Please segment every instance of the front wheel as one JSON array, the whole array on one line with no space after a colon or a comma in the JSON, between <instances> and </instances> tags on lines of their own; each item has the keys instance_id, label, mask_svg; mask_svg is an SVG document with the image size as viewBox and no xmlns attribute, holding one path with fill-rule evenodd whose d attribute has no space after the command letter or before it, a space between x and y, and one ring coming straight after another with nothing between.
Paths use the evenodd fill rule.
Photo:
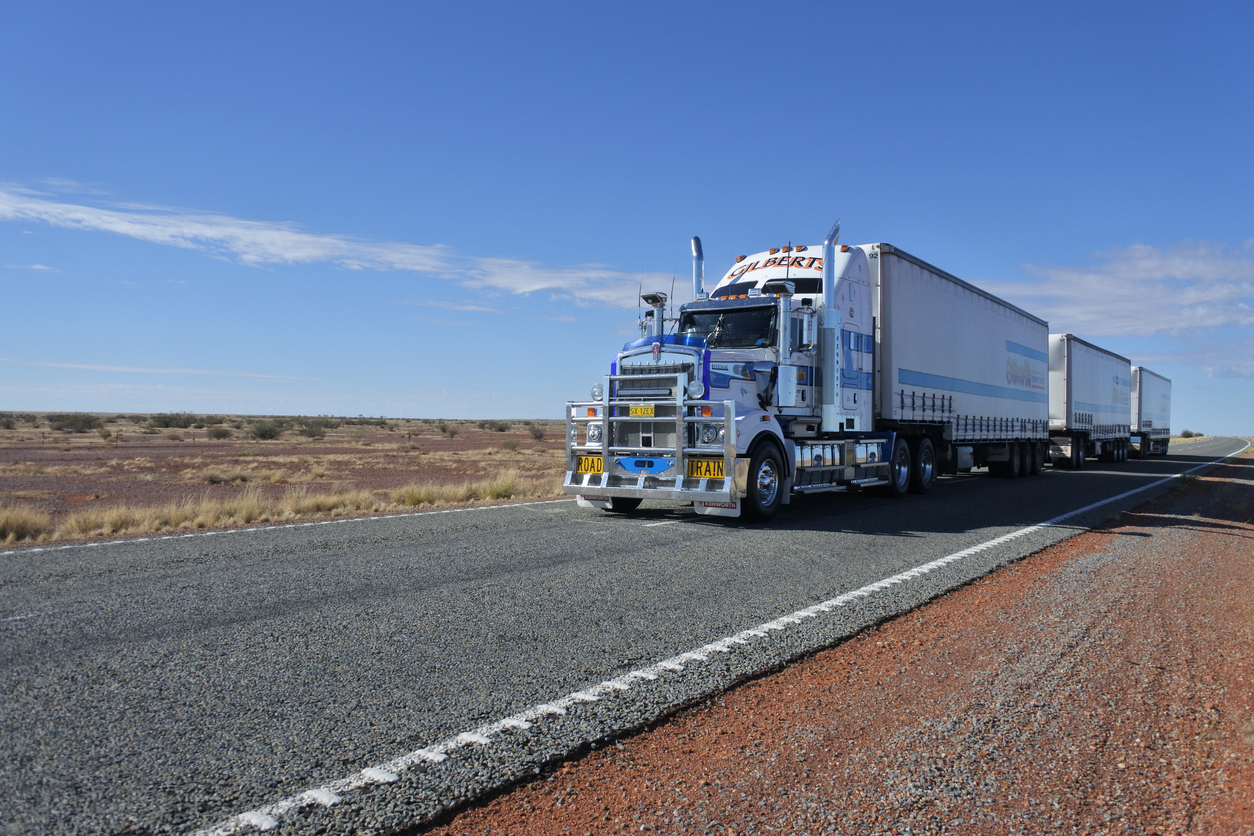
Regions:
<instances>
[{"instance_id":1,"label":"front wheel","mask_svg":"<svg viewBox=\"0 0 1254 836\"><path fill-rule=\"evenodd\" d=\"M781 503L783 486L783 472L779 454L772 445L766 444L759 448L752 458L750 463L748 489L743 505L746 518L755 522L766 522L774 517Z\"/></svg>"}]
</instances>

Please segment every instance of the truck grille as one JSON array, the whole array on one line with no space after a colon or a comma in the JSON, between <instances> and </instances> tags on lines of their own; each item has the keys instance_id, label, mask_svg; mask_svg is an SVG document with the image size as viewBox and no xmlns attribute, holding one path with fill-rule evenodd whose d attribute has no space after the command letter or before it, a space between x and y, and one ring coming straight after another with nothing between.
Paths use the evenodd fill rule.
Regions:
<instances>
[{"instance_id":1,"label":"truck grille","mask_svg":"<svg viewBox=\"0 0 1254 836\"><path fill-rule=\"evenodd\" d=\"M671 399L677 396L673 382L653 378L638 380L618 380L617 385L617 396L621 399ZM622 365L618 373L625 376L640 375L673 375L686 374L689 380L694 379L694 364L674 364L642 365Z\"/></svg>"}]
</instances>

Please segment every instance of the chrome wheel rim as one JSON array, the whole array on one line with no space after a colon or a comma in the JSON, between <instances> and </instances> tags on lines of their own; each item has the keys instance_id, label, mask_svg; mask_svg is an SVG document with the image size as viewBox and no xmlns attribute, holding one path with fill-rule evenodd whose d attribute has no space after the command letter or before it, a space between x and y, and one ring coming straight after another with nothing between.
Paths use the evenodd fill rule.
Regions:
<instances>
[{"instance_id":1,"label":"chrome wheel rim","mask_svg":"<svg viewBox=\"0 0 1254 836\"><path fill-rule=\"evenodd\" d=\"M779 484L777 475L771 461L763 461L757 473L756 484L758 497L763 506L772 506L779 488Z\"/></svg>"},{"instance_id":2,"label":"chrome wheel rim","mask_svg":"<svg viewBox=\"0 0 1254 836\"><path fill-rule=\"evenodd\" d=\"M934 475L935 459L931 450L927 449L921 454L919 463L920 475L924 484L929 484L933 481Z\"/></svg>"},{"instance_id":3,"label":"chrome wheel rim","mask_svg":"<svg viewBox=\"0 0 1254 836\"><path fill-rule=\"evenodd\" d=\"M898 487L903 488L907 485L909 478L909 461L907 453L903 450L894 458L893 469L895 482Z\"/></svg>"}]
</instances>

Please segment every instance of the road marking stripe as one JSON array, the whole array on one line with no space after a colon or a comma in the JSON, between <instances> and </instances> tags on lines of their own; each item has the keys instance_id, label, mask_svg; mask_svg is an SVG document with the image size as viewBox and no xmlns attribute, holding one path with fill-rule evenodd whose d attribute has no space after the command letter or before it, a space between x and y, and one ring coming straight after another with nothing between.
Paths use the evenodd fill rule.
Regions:
<instances>
[{"instance_id":1,"label":"road marking stripe","mask_svg":"<svg viewBox=\"0 0 1254 836\"><path fill-rule=\"evenodd\" d=\"M993 539L945 556L865 586L684 653L599 684L595 687L573 692L551 703L540 704L489 726L460 734L429 747L412 752L375 769L399 774L419 761L442 762L449 760L447 753L511 727L505 720L523 720L527 724L548 714L563 715L572 704L593 700L630 687L628 680L657 681L665 671L680 672L686 668L680 661L703 659L700 652L712 649L731 653L731 645L750 645L754 638L766 637L769 631L784 630L788 626L869 597L893 585L918 578L984 551L1051 527L1092 510L1171 482L1185 475L1223 462L1244 452L1251 445L1247 443L1234 453L1132 490L1090 504L1037 524L1009 532ZM246 828L268 830L278 826L278 819L285 813L311 803L310 793L325 792L335 796L366 783L363 770L353 776L252 811L239 814L213 827L198 832L193 836L230 836ZM440 756L438 760L429 757L434 753Z\"/></svg>"}]
</instances>

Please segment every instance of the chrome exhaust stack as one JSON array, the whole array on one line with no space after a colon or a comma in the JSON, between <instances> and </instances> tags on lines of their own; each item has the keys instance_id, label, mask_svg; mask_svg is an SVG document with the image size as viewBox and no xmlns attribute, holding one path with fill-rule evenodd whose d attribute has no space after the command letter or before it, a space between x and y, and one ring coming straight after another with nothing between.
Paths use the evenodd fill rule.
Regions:
<instances>
[{"instance_id":1,"label":"chrome exhaust stack","mask_svg":"<svg viewBox=\"0 0 1254 836\"><path fill-rule=\"evenodd\" d=\"M839 408L839 394L837 360L840 344L839 339L840 313L835 307L835 292L836 278L834 266L835 247L839 237L840 223L838 219L823 242L822 253L823 262L822 275L823 306L820 316L819 353L823 371L821 379L821 428L823 432L837 432L843 429Z\"/></svg>"},{"instance_id":2,"label":"chrome exhaust stack","mask_svg":"<svg viewBox=\"0 0 1254 836\"><path fill-rule=\"evenodd\" d=\"M693 257L693 300L706 298L707 295L703 288L704 278L704 260L701 242L699 237L694 236L691 241Z\"/></svg>"}]
</instances>

